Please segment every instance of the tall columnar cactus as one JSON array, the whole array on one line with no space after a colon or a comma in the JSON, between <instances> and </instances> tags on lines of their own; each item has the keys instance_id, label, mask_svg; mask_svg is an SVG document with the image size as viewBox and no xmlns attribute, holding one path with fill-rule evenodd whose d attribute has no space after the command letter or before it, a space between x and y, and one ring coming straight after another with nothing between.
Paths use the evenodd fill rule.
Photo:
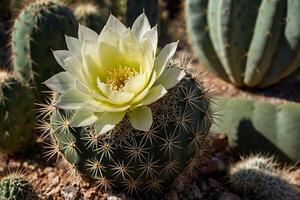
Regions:
<instances>
[{"instance_id":1,"label":"tall columnar cactus","mask_svg":"<svg viewBox=\"0 0 300 200\"><path fill-rule=\"evenodd\" d=\"M192 0L187 0L186 7L187 31L189 35L192 45L199 56L200 62L219 77L238 86L257 87L265 87L275 83L290 75L299 68L300 56L300 13L298 12L300 8L300 2L296 0Z\"/></svg>"},{"instance_id":2,"label":"tall columnar cactus","mask_svg":"<svg viewBox=\"0 0 300 200\"><path fill-rule=\"evenodd\" d=\"M12 36L12 55L14 70L19 74L22 79L29 82L33 82L38 91L43 91L46 89L42 83L54 74L61 70L53 57L52 50L60 49L65 47L65 34L73 35L78 32L76 31L77 25L75 17L69 9L65 6L56 4L50 1L45 1L41 0L30 4L21 12L14 22Z\"/></svg>"},{"instance_id":3,"label":"tall columnar cactus","mask_svg":"<svg viewBox=\"0 0 300 200\"><path fill-rule=\"evenodd\" d=\"M153 124L150 130L146 132L135 130L131 126L128 118L126 118L105 137L96 133L93 126L79 128L75 128L70 125L73 113L71 111L55 110L52 114L50 119L51 135L53 151L50 155L56 151L66 160L71 169L89 179L96 180L100 188L107 189L113 187L126 190L130 193L134 192L147 190L155 193L159 193L172 184L177 176L182 173L193 173L197 166L199 159L203 159L202 155L208 132L211 122L211 113L209 105L209 100L201 86L192 78L187 76L162 99L152 104L151 107L153 114Z\"/></svg>"},{"instance_id":4,"label":"tall columnar cactus","mask_svg":"<svg viewBox=\"0 0 300 200\"><path fill-rule=\"evenodd\" d=\"M127 0L127 13L126 15L127 25L131 26L136 18L144 11L146 14L149 20L151 25L153 26L156 24L157 24L159 13L158 0Z\"/></svg>"},{"instance_id":5,"label":"tall columnar cactus","mask_svg":"<svg viewBox=\"0 0 300 200\"><path fill-rule=\"evenodd\" d=\"M296 103L288 103L276 104L260 101L232 98L224 98L220 97L215 100L214 109L219 110L218 114L220 120L212 127L212 131L228 133L230 143L232 146L239 147L241 151L249 152L258 151L274 153L275 152L283 158L298 161L300 157L299 153L300 149L300 126L299 122L300 118L300 105Z\"/></svg>"},{"instance_id":6,"label":"tall columnar cactus","mask_svg":"<svg viewBox=\"0 0 300 200\"><path fill-rule=\"evenodd\" d=\"M85 2L76 4L74 10L74 14L79 22L79 23L88 27L98 32L102 29L106 22L109 16L109 11L105 8L107 7L100 7L93 3L89 2Z\"/></svg>"},{"instance_id":7,"label":"tall columnar cactus","mask_svg":"<svg viewBox=\"0 0 300 200\"><path fill-rule=\"evenodd\" d=\"M0 71L0 153L5 154L11 154L17 151L20 151L26 148L32 141L33 136L34 136L32 132L34 128L35 124L34 103L34 96L30 88L24 85L20 82L11 74L5 71Z\"/></svg>"},{"instance_id":8,"label":"tall columnar cactus","mask_svg":"<svg viewBox=\"0 0 300 200\"><path fill-rule=\"evenodd\" d=\"M23 173L17 172L8 173L10 174L5 175L1 178L0 179L0 199L3 200L37 200L38 198L37 194L36 194L32 185L31 184L27 179Z\"/></svg>"},{"instance_id":9,"label":"tall columnar cactus","mask_svg":"<svg viewBox=\"0 0 300 200\"><path fill-rule=\"evenodd\" d=\"M238 190L242 192L246 195L248 195L257 200L263 200L267 199L272 200L298 200L300 196L300 190L289 180L289 176L286 176L286 170L277 168L277 164L272 159L259 156L254 156L245 159L236 164L232 165L229 172L230 181L233 187Z\"/></svg>"}]
</instances>

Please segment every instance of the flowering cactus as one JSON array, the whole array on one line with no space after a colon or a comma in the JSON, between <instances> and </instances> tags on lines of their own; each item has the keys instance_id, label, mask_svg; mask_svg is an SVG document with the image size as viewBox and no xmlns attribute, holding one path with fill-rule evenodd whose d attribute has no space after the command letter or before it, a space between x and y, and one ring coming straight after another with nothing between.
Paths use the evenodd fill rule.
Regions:
<instances>
[{"instance_id":1,"label":"flowering cactus","mask_svg":"<svg viewBox=\"0 0 300 200\"><path fill-rule=\"evenodd\" d=\"M131 29L125 27L117 18L112 15L109 18L107 23L99 35L87 27L79 25L78 38L66 36L66 41L68 50L62 50L54 51L54 55L58 63L62 66L65 71L57 74L46 81L46 85L54 91L61 93L56 106L65 110L75 110L71 123L75 127L80 127L94 124L96 131L102 135L107 133L123 120L124 116L128 114L131 124L133 128L142 131L149 131L153 121L150 107L148 106L162 97L167 93L167 90L173 87L185 76L185 72L175 67L167 68L168 63L175 53L177 46L177 42L166 45L156 57L157 45L157 27L151 27L145 14L141 14L136 20Z\"/></svg>"}]
</instances>

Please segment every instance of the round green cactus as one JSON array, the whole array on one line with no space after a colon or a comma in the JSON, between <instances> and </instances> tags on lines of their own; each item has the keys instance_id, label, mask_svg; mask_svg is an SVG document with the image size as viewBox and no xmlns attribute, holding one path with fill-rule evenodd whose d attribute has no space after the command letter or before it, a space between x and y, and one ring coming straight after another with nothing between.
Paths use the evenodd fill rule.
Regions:
<instances>
[{"instance_id":1,"label":"round green cactus","mask_svg":"<svg viewBox=\"0 0 300 200\"><path fill-rule=\"evenodd\" d=\"M23 173L15 172L14 172L7 175L6 175L2 178L0 178L0 199L3 200L37 200L38 198L37 194L35 192L33 187L29 181L28 181Z\"/></svg>"},{"instance_id":2,"label":"round green cactus","mask_svg":"<svg viewBox=\"0 0 300 200\"><path fill-rule=\"evenodd\" d=\"M300 8L300 2L296 0L244 0L236 1L230 0L226 1L204 0L186 0L187 31L192 45L199 56L200 62L212 72L224 80L241 87L245 86L250 87L265 87L273 84L289 76L299 68L300 54L300 13L298 12Z\"/></svg>"},{"instance_id":3,"label":"round green cactus","mask_svg":"<svg viewBox=\"0 0 300 200\"><path fill-rule=\"evenodd\" d=\"M34 100L34 95L30 88L26 86L20 82L11 74L5 71L0 71L0 152L4 154L11 154L15 152L20 151L26 148L32 141L33 135L33 131L35 124Z\"/></svg>"},{"instance_id":4,"label":"round green cactus","mask_svg":"<svg viewBox=\"0 0 300 200\"><path fill-rule=\"evenodd\" d=\"M75 18L71 11L66 7L62 5L56 4L50 1L36 1L36 2L29 4L19 15L14 22L12 34L12 57L14 69L21 78L26 81L34 84L38 91L45 91L46 89L42 83L54 74L62 70L56 62L52 54L52 50L61 49L65 48L65 34L74 35L77 33L77 23Z\"/></svg>"},{"instance_id":5,"label":"round green cactus","mask_svg":"<svg viewBox=\"0 0 300 200\"><path fill-rule=\"evenodd\" d=\"M84 178L96 181L100 188L107 189L114 188L126 190L130 193L147 190L153 193L160 193L172 184L180 174L193 174L198 164L199 160L203 159L202 154L212 120L210 105L210 101L203 89L195 79L189 76L187 76L173 88L162 98L156 102L150 105L153 115L153 124L149 131L140 131L133 129L127 117L110 132L108 136L102 136L96 133L93 126L77 128L71 126L72 112L57 109L52 114L50 118L51 131L50 132L53 150L49 155L51 155L56 152L60 154L68 164L72 172L81 174ZM55 107L55 100L53 104Z\"/></svg>"},{"instance_id":6,"label":"round green cactus","mask_svg":"<svg viewBox=\"0 0 300 200\"><path fill-rule=\"evenodd\" d=\"M271 200L295 200L299 199L300 194L300 190L294 185L289 180L288 176L285 176L284 171L275 166L279 165L272 160L272 159L259 156L255 156L244 159L230 168L230 181L233 187L238 190L243 192L248 195L252 195L253 199L262 200L268 199Z\"/></svg>"}]
</instances>

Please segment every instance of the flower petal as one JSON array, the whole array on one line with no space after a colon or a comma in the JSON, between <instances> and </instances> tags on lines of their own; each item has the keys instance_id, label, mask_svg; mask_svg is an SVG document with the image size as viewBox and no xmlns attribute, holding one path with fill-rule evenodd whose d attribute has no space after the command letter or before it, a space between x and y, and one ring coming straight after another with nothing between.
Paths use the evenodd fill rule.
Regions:
<instances>
[{"instance_id":1,"label":"flower petal","mask_svg":"<svg viewBox=\"0 0 300 200\"><path fill-rule=\"evenodd\" d=\"M94 123L95 123L98 118L97 117L93 112L89 111L84 108L80 108L82 109L77 110L74 114L71 121L71 125L75 127L89 126L90 125Z\"/></svg>"},{"instance_id":2,"label":"flower petal","mask_svg":"<svg viewBox=\"0 0 300 200\"><path fill-rule=\"evenodd\" d=\"M55 50L57 51L53 51L53 54L55 58L59 65L65 69L65 64L64 60L69 57L74 56L75 55L71 52L66 50Z\"/></svg>"},{"instance_id":3,"label":"flower petal","mask_svg":"<svg viewBox=\"0 0 300 200\"><path fill-rule=\"evenodd\" d=\"M149 131L152 125L153 121L151 109L147 106L140 106L129 112L129 115L130 121L133 127L134 128L141 131Z\"/></svg>"},{"instance_id":4,"label":"flower petal","mask_svg":"<svg viewBox=\"0 0 300 200\"><path fill-rule=\"evenodd\" d=\"M109 94L108 98L109 98L111 104L117 105L121 105L126 103L130 101L134 96L135 95L131 93L121 92L117 92L113 91L113 92Z\"/></svg>"},{"instance_id":5,"label":"flower petal","mask_svg":"<svg viewBox=\"0 0 300 200\"><path fill-rule=\"evenodd\" d=\"M173 68L167 68L161 76L155 83L156 84L160 84L164 86L167 90L173 87L180 81L185 77L186 73L182 70L176 67L171 67Z\"/></svg>"},{"instance_id":6,"label":"flower petal","mask_svg":"<svg viewBox=\"0 0 300 200\"><path fill-rule=\"evenodd\" d=\"M90 100L90 97L81 92L77 89L72 89L68 91L60 96L56 103L57 106L62 109L70 109L74 110L79 109L88 101Z\"/></svg>"},{"instance_id":7,"label":"flower petal","mask_svg":"<svg viewBox=\"0 0 300 200\"><path fill-rule=\"evenodd\" d=\"M132 27L132 31L135 36L138 40L140 40L146 32L150 30L151 28L150 24L145 14L146 13L144 13L140 15L135 21Z\"/></svg>"},{"instance_id":8,"label":"flower petal","mask_svg":"<svg viewBox=\"0 0 300 200\"><path fill-rule=\"evenodd\" d=\"M154 26L154 27L145 33L143 37L143 38L147 39L146 38L150 40L152 47L154 51L154 53L156 52L158 41L158 35L157 26Z\"/></svg>"},{"instance_id":9,"label":"flower petal","mask_svg":"<svg viewBox=\"0 0 300 200\"><path fill-rule=\"evenodd\" d=\"M103 71L110 70L114 68L115 67L119 67L119 65L123 63L125 59L119 48L113 46L106 43L101 42L99 48L101 65L103 66ZM102 81L104 77L100 77Z\"/></svg>"},{"instance_id":10,"label":"flower petal","mask_svg":"<svg viewBox=\"0 0 300 200\"><path fill-rule=\"evenodd\" d=\"M79 24L78 31L78 38L80 42L83 42L85 40L93 41L93 42L97 41L98 35L96 32L89 28L83 25Z\"/></svg>"},{"instance_id":11,"label":"flower petal","mask_svg":"<svg viewBox=\"0 0 300 200\"><path fill-rule=\"evenodd\" d=\"M145 88L146 82L147 84L146 80L147 82L147 77L146 73L142 73L144 74L138 74L130 79L127 83L124 88L123 88L125 92L127 92L131 93L136 94L140 93L143 88Z\"/></svg>"},{"instance_id":12,"label":"flower petal","mask_svg":"<svg viewBox=\"0 0 300 200\"><path fill-rule=\"evenodd\" d=\"M61 73L56 74L46 81L45 80L45 85L51 89L52 90L60 93L64 93L69 90L75 88L75 79L67 72L59 72Z\"/></svg>"},{"instance_id":13,"label":"flower petal","mask_svg":"<svg viewBox=\"0 0 300 200\"><path fill-rule=\"evenodd\" d=\"M70 51L80 57L81 55L81 45L82 45L80 41L76 38L65 35L65 38L67 47L69 50Z\"/></svg>"},{"instance_id":14,"label":"flower petal","mask_svg":"<svg viewBox=\"0 0 300 200\"><path fill-rule=\"evenodd\" d=\"M120 37L120 35L106 26L105 25L101 32L98 38L98 43L104 42L116 47L119 45Z\"/></svg>"},{"instance_id":15,"label":"flower petal","mask_svg":"<svg viewBox=\"0 0 300 200\"><path fill-rule=\"evenodd\" d=\"M159 78L164 71L167 65L170 60L174 55L177 48L178 42L174 42L167 45L163 48L157 57L155 61L154 68L157 74L157 79Z\"/></svg>"},{"instance_id":16,"label":"flower petal","mask_svg":"<svg viewBox=\"0 0 300 200\"><path fill-rule=\"evenodd\" d=\"M107 102L109 102L109 100L105 97L93 90L87 87L85 84L78 80L76 80L76 86L79 90L85 94L86 94L96 99L97 100Z\"/></svg>"},{"instance_id":17,"label":"flower petal","mask_svg":"<svg viewBox=\"0 0 300 200\"><path fill-rule=\"evenodd\" d=\"M142 100L141 99L141 104L138 105L149 105L153 103L162 97L167 93L167 91L162 85L158 85L153 87L149 90L149 91L146 97Z\"/></svg>"},{"instance_id":18,"label":"flower petal","mask_svg":"<svg viewBox=\"0 0 300 200\"><path fill-rule=\"evenodd\" d=\"M115 125L116 125L122 121L126 113L127 112L108 112L100 114L100 115L95 123L95 127L96 131L100 134L104 134L106 133L115 127Z\"/></svg>"},{"instance_id":19,"label":"flower petal","mask_svg":"<svg viewBox=\"0 0 300 200\"><path fill-rule=\"evenodd\" d=\"M65 66L65 70L70 74L80 80L84 79L83 78L82 71L81 73L82 64L76 55L68 57L64 60Z\"/></svg>"},{"instance_id":20,"label":"flower petal","mask_svg":"<svg viewBox=\"0 0 300 200\"><path fill-rule=\"evenodd\" d=\"M95 41L84 40L82 44L81 54L84 56L87 55L91 56L96 63L100 66L99 48L99 47L98 43L94 42Z\"/></svg>"},{"instance_id":21,"label":"flower petal","mask_svg":"<svg viewBox=\"0 0 300 200\"><path fill-rule=\"evenodd\" d=\"M108 21L107 21L106 25L109 29L113 30L120 35L124 34L122 33L126 31L126 27L121 21L111 14L109 17Z\"/></svg>"}]
</instances>

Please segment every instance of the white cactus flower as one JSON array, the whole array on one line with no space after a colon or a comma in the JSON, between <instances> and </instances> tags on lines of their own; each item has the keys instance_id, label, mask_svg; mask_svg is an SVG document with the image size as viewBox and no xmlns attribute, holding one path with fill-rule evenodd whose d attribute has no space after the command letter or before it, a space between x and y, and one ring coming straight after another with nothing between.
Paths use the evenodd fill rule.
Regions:
<instances>
[{"instance_id":1,"label":"white cactus flower","mask_svg":"<svg viewBox=\"0 0 300 200\"><path fill-rule=\"evenodd\" d=\"M45 82L49 88L61 94L57 102L57 106L62 109L76 110L71 124L76 127L85 126L94 124L97 131L101 134L106 133L120 123L127 113L131 123L134 128L138 130L145 131L149 130L152 124L152 115L151 110L148 106L159 99L167 93L167 90L173 87L185 76L185 72L177 68L167 68L168 63L175 53L177 46L177 42L166 45L156 57L157 44L158 40L157 27L151 27L145 14L141 14L136 20L131 29L126 27L117 18L112 15L108 19L107 23L99 35L95 32L85 26L79 25L78 35L78 39L66 36L66 41L68 50L60 50L54 51L54 55L58 63L66 70L55 75Z\"/></svg>"}]
</instances>

